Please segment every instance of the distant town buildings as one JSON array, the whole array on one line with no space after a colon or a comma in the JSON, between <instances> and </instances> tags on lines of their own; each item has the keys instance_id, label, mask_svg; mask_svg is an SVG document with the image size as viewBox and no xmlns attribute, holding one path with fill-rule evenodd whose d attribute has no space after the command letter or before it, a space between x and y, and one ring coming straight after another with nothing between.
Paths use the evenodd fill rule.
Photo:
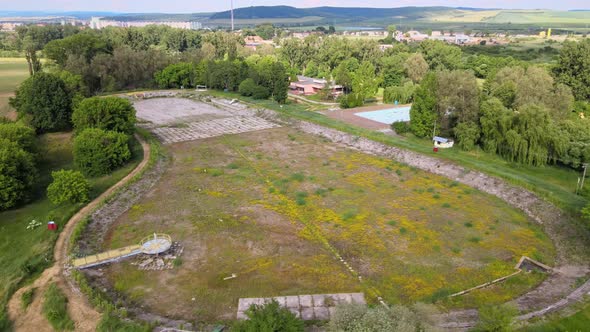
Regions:
<instances>
[{"instance_id":1,"label":"distant town buildings","mask_svg":"<svg viewBox=\"0 0 590 332\"><path fill-rule=\"evenodd\" d=\"M197 30L202 29L202 25L200 22L190 21L183 21L185 22L177 21L126 21L104 20L99 17L92 17L90 21L90 27L93 29L102 29L108 27L144 27L150 25L158 25L167 26L173 28L185 29L190 30Z\"/></svg>"},{"instance_id":2,"label":"distant town buildings","mask_svg":"<svg viewBox=\"0 0 590 332\"><path fill-rule=\"evenodd\" d=\"M23 24L21 23L2 22L0 22L0 31L15 31L16 27L17 27Z\"/></svg>"}]
</instances>

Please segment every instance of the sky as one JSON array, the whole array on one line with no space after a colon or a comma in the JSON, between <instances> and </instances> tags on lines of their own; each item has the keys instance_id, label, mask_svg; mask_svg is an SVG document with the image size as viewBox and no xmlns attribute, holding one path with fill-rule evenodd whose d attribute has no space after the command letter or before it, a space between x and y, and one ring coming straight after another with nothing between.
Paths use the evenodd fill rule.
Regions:
<instances>
[{"instance_id":1,"label":"sky","mask_svg":"<svg viewBox=\"0 0 590 332\"><path fill-rule=\"evenodd\" d=\"M132 12L188 13L201 12L213 12L226 10L230 9L230 0L209 1L205 0L175 0L171 1L153 0L0 0L0 10L7 11L17 10L36 11L99 11ZM343 7L379 7L387 8L407 6L456 6L484 8L553 9L565 10L572 9L590 9L590 0L584 0L449 0L374 0L370 1L354 0L233 0L235 8L262 5L268 6L275 5L288 5L298 7L334 6Z\"/></svg>"}]
</instances>

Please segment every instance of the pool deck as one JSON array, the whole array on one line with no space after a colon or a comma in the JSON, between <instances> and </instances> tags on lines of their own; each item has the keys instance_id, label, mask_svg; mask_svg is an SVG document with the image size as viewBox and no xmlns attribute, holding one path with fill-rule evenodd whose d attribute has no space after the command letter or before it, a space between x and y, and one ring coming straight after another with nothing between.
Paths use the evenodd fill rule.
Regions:
<instances>
[{"instance_id":1,"label":"pool deck","mask_svg":"<svg viewBox=\"0 0 590 332\"><path fill-rule=\"evenodd\" d=\"M389 125L368 119L355 115L355 113L369 112L374 111L396 108L407 107L411 104L398 105L388 104L381 104L379 105L374 105L356 108L349 109L345 109L333 111L327 111L321 112L325 115L331 118L355 125L364 128L372 130L381 130L388 129L391 127Z\"/></svg>"}]
</instances>

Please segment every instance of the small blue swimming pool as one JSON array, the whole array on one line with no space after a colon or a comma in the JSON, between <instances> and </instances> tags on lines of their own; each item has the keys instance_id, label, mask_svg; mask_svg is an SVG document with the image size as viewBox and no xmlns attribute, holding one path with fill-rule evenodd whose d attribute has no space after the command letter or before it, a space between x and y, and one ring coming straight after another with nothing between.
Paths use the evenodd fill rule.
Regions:
<instances>
[{"instance_id":1,"label":"small blue swimming pool","mask_svg":"<svg viewBox=\"0 0 590 332\"><path fill-rule=\"evenodd\" d=\"M378 122L385 124L391 124L395 122L406 122L410 121L410 106L405 106L396 108L380 110L376 111L364 112L355 113L355 115L361 117Z\"/></svg>"}]
</instances>

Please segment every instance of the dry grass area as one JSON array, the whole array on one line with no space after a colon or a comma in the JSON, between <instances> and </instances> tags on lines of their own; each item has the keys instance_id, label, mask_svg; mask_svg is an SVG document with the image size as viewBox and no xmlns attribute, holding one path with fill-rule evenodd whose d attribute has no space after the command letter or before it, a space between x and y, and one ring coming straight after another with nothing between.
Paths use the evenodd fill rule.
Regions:
<instances>
[{"instance_id":1,"label":"dry grass area","mask_svg":"<svg viewBox=\"0 0 590 332\"><path fill-rule=\"evenodd\" d=\"M496 198L438 176L405 166L384 158L366 155L287 128L281 128L170 145L173 163L152 191L118 220L108 236L107 247L114 248L135 243L151 231L168 233L186 248L176 269L156 272L140 271L128 261L110 266L106 275L115 289L151 311L167 316L203 321L234 318L239 297L265 297L283 295L365 291L369 301L375 301L369 290L377 290L388 303L423 301L434 301L445 307L469 307L487 303L500 303L524 292L545 278L539 274L522 274L505 283L449 301L446 295L513 272L515 264L523 254L552 265L554 250L549 238L522 213ZM335 257L334 251L345 258L363 277L362 285ZM238 278L223 281L234 272Z\"/></svg>"},{"instance_id":2,"label":"dry grass area","mask_svg":"<svg viewBox=\"0 0 590 332\"><path fill-rule=\"evenodd\" d=\"M0 117L5 116L15 120L16 115L13 109L8 105L9 97L12 96L14 91L20 83L28 77L28 71L25 59L17 58L0 58Z\"/></svg>"}]
</instances>

